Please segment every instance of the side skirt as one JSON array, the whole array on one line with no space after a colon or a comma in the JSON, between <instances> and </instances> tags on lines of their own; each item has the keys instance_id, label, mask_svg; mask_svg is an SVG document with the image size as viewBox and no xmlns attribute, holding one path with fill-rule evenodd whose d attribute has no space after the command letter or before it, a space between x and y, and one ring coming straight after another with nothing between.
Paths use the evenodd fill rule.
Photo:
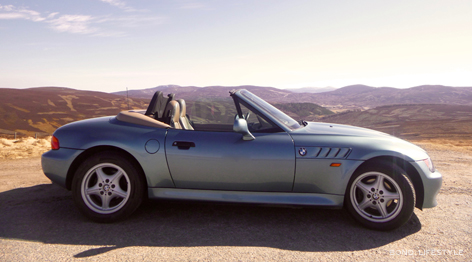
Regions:
<instances>
[{"instance_id":1,"label":"side skirt","mask_svg":"<svg viewBox=\"0 0 472 262\"><path fill-rule=\"evenodd\" d=\"M266 204L294 205L315 206L334 208L342 208L344 199L343 195L309 193L296 193L274 192L257 192L235 191L200 190L192 189L159 188L158 188L148 188L148 195L150 199L162 199L185 200L210 201L220 202L237 203Z\"/></svg>"}]
</instances>

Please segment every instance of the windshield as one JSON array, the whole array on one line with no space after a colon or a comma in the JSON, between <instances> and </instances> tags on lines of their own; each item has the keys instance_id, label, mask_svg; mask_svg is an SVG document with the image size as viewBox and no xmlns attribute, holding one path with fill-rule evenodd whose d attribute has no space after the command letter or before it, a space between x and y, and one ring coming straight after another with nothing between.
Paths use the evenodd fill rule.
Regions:
<instances>
[{"instance_id":1,"label":"windshield","mask_svg":"<svg viewBox=\"0 0 472 262\"><path fill-rule=\"evenodd\" d=\"M246 98L251 101L255 104L261 109L271 116L276 119L281 123L288 128L293 130L301 127L299 123L298 122L281 111L257 96L246 90L241 90L240 93Z\"/></svg>"}]
</instances>

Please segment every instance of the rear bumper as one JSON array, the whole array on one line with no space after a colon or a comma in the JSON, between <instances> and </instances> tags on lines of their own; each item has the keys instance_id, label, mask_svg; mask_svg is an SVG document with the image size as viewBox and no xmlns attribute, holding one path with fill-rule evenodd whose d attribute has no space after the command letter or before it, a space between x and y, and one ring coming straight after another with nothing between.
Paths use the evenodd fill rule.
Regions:
<instances>
[{"instance_id":1,"label":"rear bumper","mask_svg":"<svg viewBox=\"0 0 472 262\"><path fill-rule=\"evenodd\" d=\"M70 167L75 158L83 151L81 150L69 149L65 148L61 148L58 150L51 150L43 154L41 160L42 168L45 175L53 182L61 186L66 188L67 175Z\"/></svg>"}]
</instances>

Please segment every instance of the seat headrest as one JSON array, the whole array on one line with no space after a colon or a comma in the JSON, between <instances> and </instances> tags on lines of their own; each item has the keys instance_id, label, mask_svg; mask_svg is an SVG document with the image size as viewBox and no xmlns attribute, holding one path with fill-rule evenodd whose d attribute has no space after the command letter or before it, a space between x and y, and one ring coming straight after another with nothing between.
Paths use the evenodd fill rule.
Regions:
<instances>
[{"instance_id":1,"label":"seat headrest","mask_svg":"<svg viewBox=\"0 0 472 262\"><path fill-rule=\"evenodd\" d=\"M178 99L177 102L179 103L180 109L180 116L182 117L186 117L186 104L184 100L182 99Z\"/></svg>"},{"instance_id":2,"label":"seat headrest","mask_svg":"<svg viewBox=\"0 0 472 262\"><path fill-rule=\"evenodd\" d=\"M180 126L179 122L180 116L180 107L177 101L173 100L167 104L165 112L166 112L166 116L168 120L170 125L176 128L178 128L177 125Z\"/></svg>"}]
</instances>

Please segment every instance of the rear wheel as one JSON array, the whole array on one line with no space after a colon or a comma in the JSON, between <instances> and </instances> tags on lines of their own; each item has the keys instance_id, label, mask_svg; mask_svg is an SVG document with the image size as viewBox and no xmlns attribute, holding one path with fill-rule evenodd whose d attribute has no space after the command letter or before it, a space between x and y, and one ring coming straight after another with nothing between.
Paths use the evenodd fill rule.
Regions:
<instances>
[{"instance_id":1,"label":"rear wheel","mask_svg":"<svg viewBox=\"0 0 472 262\"><path fill-rule=\"evenodd\" d=\"M91 219L98 222L113 222L127 217L137 209L143 200L144 186L143 180L136 168L123 156L114 152L108 151L96 154L88 158L80 165L75 174L72 185L72 191L74 200L81 212Z\"/></svg>"},{"instance_id":2,"label":"rear wheel","mask_svg":"<svg viewBox=\"0 0 472 262\"><path fill-rule=\"evenodd\" d=\"M352 216L365 227L377 230L391 230L399 227L407 222L413 213L415 204L415 192L410 180L402 169L393 164L385 162L382 162L363 167L356 171L349 183L345 196L345 206Z\"/></svg>"}]
</instances>

